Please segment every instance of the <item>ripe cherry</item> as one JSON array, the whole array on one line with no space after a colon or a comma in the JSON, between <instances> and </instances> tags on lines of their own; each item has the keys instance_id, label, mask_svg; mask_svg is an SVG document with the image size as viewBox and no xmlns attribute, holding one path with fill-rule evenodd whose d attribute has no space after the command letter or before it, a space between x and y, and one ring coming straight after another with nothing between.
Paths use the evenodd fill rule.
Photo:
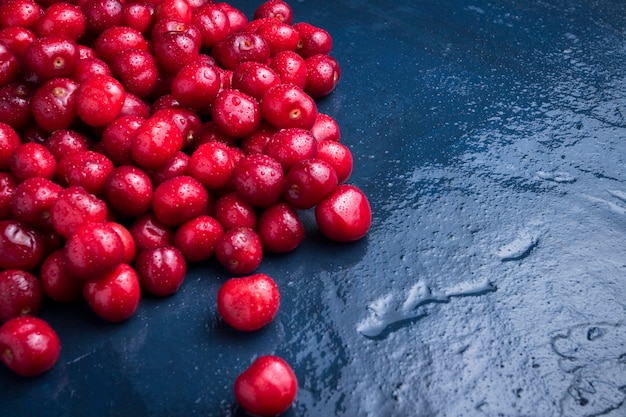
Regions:
<instances>
[{"instance_id":1,"label":"ripe cherry","mask_svg":"<svg viewBox=\"0 0 626 417\"><path fill-rule=\"evenodd\" d=\"M0 220L0 252L2 255L0 258L0 270L5 269L18 269L28 271L33 271L39 266L45 254L43 235L40 231L24 223L14 219Z\"/></svg>"},{"instance_id":2,"label":"ripe cherry","mask_svg":"<svg viewBox=\"0 0 626 417\"><path fill-rule=\"evenodd\" d=\"M49 231L53 229L51 215L51 209L63 187L57 183L48 179L40 177L33 177L23 181L18 184L12 197L11 204L12 213L15 219L22 221L38 229Z\"/></svg>"},{"instance_id":3,"label":"ripe cherry","mask_svg":"<svg viewBox=\"0 0 626 417\"><path fill-rule=\"evenodd\" d=\"M182 224L176 229L174 237L174 246L181 251L186 261L191 262L198 262L210 259L214 255L216 244L220 240L224 233L224 229L220 223L213 217L206 215L200 215Z\"/></svg>"},{"instance_id":4,"label":"ripe cherry","mask_svg":"<svg viewBox=\"0 0 626 417\"><path fill-rule=\"evenodd\" d=\"M52 154L45 146L40 143L32 142L27 142L21 144L14 149L9 160L9 167L11 172L17 180L22 181L34 177L41 177L52 180L56 178L56 174L57 164L56 160Z\"/></svg>"},{"instance_id":5,"label":"ripe cherry","mask_svg":"<svg viewBox=\"0 0 626 417\"><path fill-rule=\"evenodd\" d=\"M129 219L134 218L147 212L151 208L153 191L153 186L148 176L144 171L133 165L122 165L117 167L107 176L104 188L103 198L107 203L109 208L121 219Z\"/></svg>"},{"instance_id":6,"label":"ripe cherry","mask_svg":"<svg viewBox=\"0 0 626 417\"><path fill-rule=\"evenodd\" d=\"M297 395L298 385L297 379L293 370L286 361L279 357L272 355L258 357L251 365L236 378L234 385L235 398L242 408L252 415L261 416L276 416L286 411L293 403Z\"/></svg>"},{"instance_id":7,"label":"ripe cherry","mask_svg":"<svg viewBox=\"0 0 626 417\"><path fill-rule=\"evenodd\" d=\"M253 206L262 208L270 206L280 198L283 192L284 186L284 177L283 168L279 162L269 156L261 154L254 154L243 157L236 165L233 174L231 182L235 190L243 199Z\"/></svg>"},{"instance_id":8,"label":"ripe cherry","mask_svg":"<svg viewBox=\"0 0 626 417\"><path fill-rule=\"evenodd\" d=\"M121 238L115 230L106 223L89 223L78 228L68 238L64 248L64 252L67 270L72 274L78 278L87 281L92 281L100 279L103 275L112 271L123 261L125 249Z\"/></svg>"},{"instance_id":9,"label":"ripe cherry","mask_svg":"<svg viewBox=\"0 0 626 417\"><path fill-rule=\"evenodd\" d=\"M13 152L21 143L20 138L17 133L12 127L7 124L0 122L0 171L6 171L10 168L9 161L11 156Z\"/></svg>"},{"instance_id":10,"label":"ripe cherry","mask_svg":"<svg viewBox=\"0 0 626 417\"><path fill-rule=\"evenodd\" d=\"M14 317L26 315L36 316L39 312L41 308L43 296L43 291L39 279L33 274L27 271L16 269L8 269L0 271L0 322L4 322Z\"/></svg>"},{"instance_id":11,"label":"ripe cherry","mask_svg":"<svg viewBox=\"0 0 626 417\"><path fill-rule=\"evenodd\" d=\"M117 118L121 112L125 97L125 91L122 84L115 78L107 75L94 75L84 80L80 85L76 93L76 99L77 113L83 122L92 127L99 127L106 126Z\"/></svg>"},{"instance_id":12,"label":"ripe cherry","mask_svg":"<svg viewBox=\"0 0 626 417\"><path fill-rule=\"evenodd\" d=\"M234 163L231 157L231 154L227 146L219 142L210 142L200 145L191 155L189 161L189 175L199 181L208 189L219 189L225 186L230 182L234 168Z\"/></svg>"},{"instance_id":13,"label":"ripe cherry","mask_svg":"<svg viewBox=\"0 0 626 417\"><path fill-rule=\"evenodd\" d=\"M261 121L261 114L259 102L255 98L237 90L231 89L225 89L218 94L213 103L211 109L211 113L213 120L218 128L227 135L234 137L242 137L251 134L259 125Z\"/></svg>"},{"instance_id":14,"label":"ripe cherry","mask_svg":"<svg viewBox=\"0 0 626 417\"><path fill-rule=\"evenodd\" d=\"M86 30L86 20L84 14L78 5L67 2L60 2L51 4L43 10L43 13L35 23L33 29L38 37L53 36L60 36L68 38L78 42Z\"/></svg>"},{"instance_id":15,"label":"ripe cherry","mask_svg":"<svg viewBox=\"0 0 626 417\"><path fill-rule=\"evenodd\" d=\"M230 326L241 331L256 331L272 322L278 312L280 303L280 292L277 284L270 276L260 273L238 278L232 278L224 282L217 293L217 309L222 319Z\"/></svg>"},{"instance_id":16,"label":"ripe cherry","mask_svg":"<svg viewBox=\"0 0 626 417\"><path fill-rule=\"evenodd\" d=\"M51 369L59 358L61 347L59 337L46 321L40 318L29 316L19 316L9 320L0 327L0 360L10 369L18 375L26 377L31 377L39 375Z\"/></svg>"},{"instance_id":17,"label":"ripe cherry","mask_svg":"<svg viewBox=\"0 0 626 417\"><path fill-rule=\"evenodd\" d=\"M264 119L279 129L296 127L305 129L309 129L314 125L317 114L317 106L314 100L300 88L296 85L283 83L270 88L263 97L261 101L261 113Z\"/></svg>"},{"instance_id":18,"label":"ripe cherry","mask_svg":"<svg viewBox=\"0 0 626 417\"><path fill-rule=\"evenodd\" d=\"M108 211L106 204L103 200L95 196L80 186L71 186L60 191L57 198L50 211L53 227L55 231L65 238L69 238L77 228L87 223L100 223L105 221L107 217Z\"/></svg>"},{"instance_id":19,"label":"ripe cherry","mask_svg":"<svg viewBox=\"0 0 626 417\"><path fill-rule=\"evenodd\" d=\"M141 294L141 289L138 277L136 271L129 264L121 263L112 271L100 277L100 280L86 282L83 288L83 297L96 315L109 322L119 322L127 320L133 316L139 305Z\"/></svg>"},{"instance_id":20,"label":"ripe cherry","mask_svg":"<svg viewBox=\"0 0 626 417\"><path fill-rule=\"evenodd\" d=\"M320 231L327 237L332 240L340 242L348 242L360 239L366 235L371 225L372 219L372 214L368 199L362 191L355 186L347 184L343 184L338 186L332 194L317 205L315 209L315 217Z\"/></svg>"},{"instance_id":21,"label":"ripe cherry","mask_svg":"<svg viewBox=\"0 0 626 417\"><path fill-rule=\"evenodd\" d=\"M59 77L70 77L79 58L79 52L76 42L68 38L56 36L47 36L35 39L28 47L25 52L24 61L25 68L29 71L33 72L35 76L42 80L47 80Z\"/></svg>"},{"instance_id":22,"label":"ripe cherry","mask_svg":"<svg viewBox=\"0 0 626 417\"><path fill-rule=\"evenodd\" d=\"M220 240L216 244L215 254L218 262L231 273L235 275L246 275L255 271L261 264L263 254L262 249L262 245L257 233L253 229L245 227L238 227L227 230Z\"/></svg>"},{"instance_id":23,"label":"ripe cherry","mask_svg":"<svg viewBox=\"0 0 626 417\"><path fill-rule=\"evenodd\" d=\"M288 203L277 203L265 209L260 216L258 222L256 230L261 241L264 251L276 253L284 253L291 252L299 246L305 237L305 232L304 227L295 210Z\"/></svg>"},{"instance_id":24,"label":"ripe cherry","mask_svg":"<svg viewBox=\"0 0 626 417\"><path fill-rule=\"evenodd\" d=\"M81 298L82 294L82 288L85 281L76 277L68 271L65 265L65 257L63 249L56 249L46 256L41 265L39 272L40 281L43 291L46 296L54 301L61 303L67 303L75 301Z\"/></svg>"},{"instance_id":25,"label":"ripe cherry","mask_svg":"<svg viewBox=\"0 0 626 417\"><path fill-rule=\"evenodd\" d=\"M293 19L293 13L291 8L288 3L282 0L268 0L258 6L254 14L254 19L258 19L265 18L269 17L274 18L283 23L288 25L292 23Z\"/></svg>"},{"instance_id":26,"label":"ripe cherry","mask_svg":"<svg viewBox=\"0 0 626 417\"><path fill-rule=\"evenodd\" d=\"M142 250L137 255L134 266L137 273L140 284L143 290L152 295L162 297L171 295L177 292L185 279L186 269L186 262L182 252L175 247L170 245L155 248Z\"/></svg>"},{"instance_id":27,"label":"ripe cherry","mask_svg":"<svg viewBox=\"0 0 626 417\"><path fill-rule=\"evenodd\" d=\"M193 177L184 175L166 180L157 186L154 190L152 201L152 211L158 220L165 225L170 226L177 226L203 213L207 210L209 201L209 196L207 191L201 183Z\"/></svg>"},{"instance_id":28,"label":"ripe cherry","mask_svg":"<svg viewBox=\"0 0 626 417\"><path fill-rule=\"evenodd\" d=\"M133 132L131 148L131 158L140 168L151 170L158 170L162 168L174 157L177 152L181 150L183 143L183 138L181 133L177 126L168 118L163 116L152 116L147 120Z\"/></svg>"}]
</instances>

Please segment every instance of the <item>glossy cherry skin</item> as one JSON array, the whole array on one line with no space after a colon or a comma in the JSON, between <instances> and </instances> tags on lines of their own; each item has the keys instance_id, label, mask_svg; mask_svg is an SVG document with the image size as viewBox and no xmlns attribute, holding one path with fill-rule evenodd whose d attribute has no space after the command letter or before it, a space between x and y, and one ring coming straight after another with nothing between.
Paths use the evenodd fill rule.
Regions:
<instances>
[{"instance_id":1,"label":"glossy cherry skin","mask_svg":"<svg viewBox=\"0 0 626 417\"><path fill-rule=\"evenodd\" d=\"M280 300L280 294L278 286L274 280L266 274L259 273L248 276L237 278L231 278L223 283L217 295L217 309L222 319L230 326L241 331L255 331L271 323L279 310Z\"/></svg>"},{"instance_id":2,"label":"glossy cherry skin","mask_svg":"<svg viewBox=\"0 0 626 417\"><path fill-rule=\"evenodd\" d=\"M80 227L68 238L64 248L64 252L66 263L66 268L75 276L86 281L91 281L100 279L103 275L113 270L123 261L124 255L124 246L121 238L115 230L105 223L91 223Z\"/></svg>"},{"instance_id":3,"label":"glossy cherry skin","mask_svg":"<svg viewBox=\"0 0 626 417\"><path fill-rule=\"evenodd\" d=\"M201 214L207 209L209 201L209 196L207 191L201 183L193 177L187 176L180 176L166 180L158 185L154 190L152 201L152 210L158 220L168 226L177 226Z\"/></svg>"},{"instance_id":4,"label":"glossy cherry skin","mask_svg":"<svg viewBox=\"0 0 626 417\"><path fill-rule=\"evenodd\" d=\"M214 254L216 245L224 233L224 227L214 218L207 215L200 215L182 224L176 229L174 237L174 246L181 251L185 259L189 262L200 262L212 258Z\"/></svg>"},{"instance_id":5,"label":"glossy cherry skin","mask_svg":"<svg viewBox=\"0 0 626 417\"><path fill-rule=\"evenodd\" d=\"M250 366L236 378L234 385L235 398L242 408L252 415L263 416L276 416L286 411L294 402L297 395L298 387L297 379L293 370L286 361L279 357L273 355L259 356Z\"/></svg>"},{"instance_id":6,"label":"glossy cherry skin","mask_svg":"<svg viewBox=\"0 0 626 417\"><path fill-rule=\"evenodd\" d=\"M129 230L136 244L137 251L173 244L174 236L174 229L161 223L151 211L136 218L129 228Z\"/></svg>"},{"instance_id":7,"label":"glossy cherry skin","mask_svg":"<svg viewBox=\"0 0 626 417\"><path fill-rule=\"evenodd\" d=\"M121 219L129 219L134 218L147 212L151 208L153 191L153 185L148 176L144 171L133 165L122 165L117 167L107 176L104 188L104 193L103 198L114 213Z\"/></svg>"},{"instance_id":8,"label":"glossy cherry skin","mask_svg":"<svg viewBox=\"0 0 626 417\"><path fill-rule=\"evenodd\" d=\"M52 217L52 223L54 230L62 236L66 238L70 237L77 228L87 223L98 223L106 221L108 212L106 204L103 200L90 193L80 186L71 186L60 191L57 199L52 206L50 213Z\"/></svg>"},{"instance_id":9,"label":"glossy cherry skin","mask_svg":"<svg viewBox=\"0 0 626 417\"><path fill-rule=\"evenodd\" d=\"M10 369L18 375L25 377L33 377L44 373L52 368L56 363L59 357L61 347L58 335L43 319L30 316L19 316L9 320L0 327L0 360Z\"/></svg>"},{"instance_id":10,"label":"glossy cherry skin","mask_svg":"<svg viewBox=\"0 0 626 417\"><path fill-rule=\"evenodd\" d=\"M137 255L134 266L138 276L142 289L153 296L163 297L171 295L177 292L185 279L186 269L186 261L181 251L175 247L170 245L155 248L142 250Z\"/></svg>"},{"instance_id":11,"label":"glossy cherry skin","mask_svg":"<svg viewBox=\"0 0 626 417\"><path fill-rule=\"evenodd\" d=\"M52 180L56 178L57 161L49 150L45 146L40 143L34 142L25 142L16 147L9 160L9 168L11 172L19 181L23 181L29 178L36 177L41 177Z\"/></svg>"},{"instance_id":12,"label":"glossy cherry skin","mask_svg":"<svg viewBox=\"0 0 626 417\"><path fill-rule=\"evenodd\" d=\"M41 283L44 294L53 301L61 303L69 303L80 299L82 295L82 291L85 281L76 277L68 271L65 265L65 257L63 249L56 249L46 256L42 263L39 273Z\"/></svg>"},{"instance_id":13,"label":"glossy cherry skin","mask_svg":"<svg viewBox=\"0 0 626 417\"><path fill-rule=\"evenodd\" d=\"M152 116L134 131L132 138L131 153L131 157L134 162L143 169L152 170L158 170L162 168L173 158L176 153L182 149L183 139L181 132L171 120L163 116Z\"/></svg>"},{"instance_id":14,"label":"glossy cherry skin","mask_svg":"<svg viewBox=\"0 0 626 417\"><path fill-rule=\"evenodd\" d=\"M317 106L314 100L300 88L296 85L283 83L272 87L266 92L261 101L261 113L263 118L274 126L279 129L286 128L297 128L310 129L314 125L317 114Z\"/></svg>"},{"instance_id":15,"label":"glossy cherry skin","mask_svg":"<svg viewBox=\"0 0 626 417\"><path fill-rule=\"evenodd\" d=\"M29 272L17 269L7 269L0 272L0 322L4 322L14 317L25 315L37 316L41 308L43 296L43 291L38 278L33 274Z\"/></svg>"},{"instance_id":16,"label":"glossy cherry skin","mask_svg":"<svg viewBox=\"0 0 626 417\"><path fill-rule=\"evenodd\" d=\"M34 30L38 37L53 36L60 36L68 38L74 41L78 41L86 31L86 20L84 14L78 5L67 2L52 3L45 9L33 27Z\"/></svg>"},{"instance_id":17,"label":"glossy cherry skin","mask_svg":"<svg viewBox=\"0 0 626 417\"><path fill-rule=\"evenodd\" d=\"M260 106L257 100L253 97L234 89L228 89L220 91L214 101L211 108L211 113L213 120L220 130L231 137L242 137L251 134L258 127L261 122L261 115Z\"/></svg>"},{"instance_id":18,"label":"glossy cherry skin","mask_svg":"<svg viewBox=\"0 0 626 417\"><path fill-rule=\"evenodd\" d=\"M70 77L79 58L79 53L77 44L72 39L56 36L48 36L35 39L29 46L25 52L24 63L26 69L33 72L39 79L44 80L60 77Z\"/></svg>"},{"instance_id":19,"label":"glossy cherry skin","mask_svg":"<svg viewBox=\"0 0 626 417\"><path fill-rule=\"evenodd\" d=\"M25 180L17 185L11 203L12 213L15 219L19 220L39 229L48 231L53 229L51 216L50 212L59 195L63 188L62 186L55 182L41 177L34 177Z\"/></svg>"},{"instance_id":20,"label":"glossy cherry skin","mask_svg":"<svg viewBox=\"0 0 626 417\"><path fill-rule=\"evenodd\" d=\"M293 12L291 8L288 3L282 0L267 0L258 6L254 14L254 19L258 19L265 18L269 17L274 18L283 23L287 24L291 24L293 20Z\"/></svg>"},{"instance_id":21,"label":"glossy cherry skin","mask_svg":"<svg viewBox=\"0 0 626 417\"><path fill-rule=\"evenodd\" d=\"M9 162L11 156L13 152L21 143L20 138L16 131L12 127L7 124L0 122L0 171L8 171L10 167Z\"/></svg>"},{"instance_id":22,"label":"glossy cherry skin","mask_svg":"<svg viewBox=\"0 0 626 417\"><path fill-rule=\"evenodd\" d=\"M331 165L337 174L339 184L346 182L351 175L353 168L353 157L349 148L344 144L334 141L322 141L318 143L318 149L317 158L323 160Z\"/></svg>"},{"instance_id":23,"label":"glossy cherry skin","mask_svg":"<svg viewBox=\"0 0 626 417\"><path fill-rule=\"evenodd\" d=\"M368 199L362 191L355 186L347 184L343 184L338 186L332 194L317 205L315 209L315 217L319 228L323 235L334 241L343 242L350 242L360 239L366 235L370 228L372 221L372 212Z\"/></svg>"},{"instance_id":24,"label":"glossy cherry skin","mask_svg":"<svg viewBox=\"0 0 626 417\"><path fill-rule=\"evenodd\" d=\"M127 320L133 316L139 305L141 294L141 288L137 274L133 267L124 263L120 263L117 268L101 277L99 280L87 282L83 288L83 296L92 310L100 317L105 320L111 322L119 322Z\"/></svg>"},{"instance_id":25,"label":"glossy cherry skin","mask_svg":"<svg viewBox=\"0 0 626 417\"><path fill-rule=\"evenodd\" d=\"M262 245L257 233L253 229L244 227L238 227L227 230L220 240L217 243L215 253L217 261L232 274L240 276L249 274L253 272L260 266L263 256Z\"/></svg>"},{"instance_id":26,"label":"glossy cherry skin","mask_svg":"<svg viewBox=\"0 0 626 417\"><path fill-rule=\"evenodd\" d=\"M256 229L265 252L280 253L285 253L290 252L297 248L304 239L305 235L304 227L296 211L288 203L277 203L265 209L260 216L258 222Z\"/></svg>"},{"instance_id":27,"label":"glossy cherry skin","mask_svg":"<svg viewBox=\"0 0 626 417\"><path fill-rule=\"evenodd\" d=\"M0 254L0 270L7 269L18 269L28 271L33 271L39 266L45 254L43 236L40 231L22 222L12 219L0 221Z\"/></svg>"},{"instance_id":28,"label":"glossy cherry skin","mask_svg":"<svg viewBox=\"0 0 626 417\"><path fill-rule=\"evenodd\" d=\"M74 186L81 186L89 193L99 196L103 193L108 176L113 171L114 167L113 162L106 156L99 152L88 150L81 152L76 152L63 157L59 161L57 167L57 179L59 183L65 187Z\"/></svg>"},{"instance_id":29,"label":"glossy cherry skin","mask_svg":"<svg viewBox=\"0 0 626 417\"><path fill-rule=\"evenodd\" d=\"M81 120L90 126L95 127L105 126L114 121L119 115L123 107L125 96L125 91L122 84L118 80L113 77L105 75L94 75L84 80L80 85L76 93L76 99L77 113Z\"/></svg>"},{"instance_id":30,"label":"glossy cherry skin","mask_svg":"<svg viewBox=\"0 0 626 417\"><path fill-rule=\"evenodd\" d=\"M20 130L26 127L32 119L32 113L30 109L30 104L32 97L37 89L33 83L18 80L5 86L0 89L0 122L8 125L17 130Z\"/></svg>"}]
</instances>

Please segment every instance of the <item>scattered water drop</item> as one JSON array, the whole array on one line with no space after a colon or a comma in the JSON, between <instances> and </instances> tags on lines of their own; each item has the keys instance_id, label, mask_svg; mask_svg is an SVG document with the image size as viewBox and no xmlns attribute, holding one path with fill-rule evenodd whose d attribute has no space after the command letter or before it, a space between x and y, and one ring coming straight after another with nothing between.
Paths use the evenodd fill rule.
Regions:
<instances>
[{"instance_id":1,"label":"scattered water drop","mask_svg":"<svg viewBox=\"0 0 626 417\"><path fill-rule=\"evenodd\" d=\"M539 241L539 235L537 232L523 231L512 241L499 249L496 254L502 261L506 261L519 260L527 256L538 243Z\"/></svg>"},{"instance_id":2,"label":"scattered water drop","mask_svg":"<svg viewBox=\"0 0 626 417\"><path fill-rule=\"evenodd\" d=\"M536 177L543 180L556 182L559 183L572 183L576 181L576 178L572 175L566 172L560 171L553 171L549 172L545 171L539 171L536 173Z\"/></svg>"},{"instance_id":3,"label":"scattered water drop","mask_svg":"<svg viewBox=\"0 0 626 417\"><path fill-rule=\"evenodd\" d=\"M375 338L383 337L390 332L392 327L396 330L425 316L424 312L420 311L419 307L431 303L448 303L452 297L475 296L495 291L496 287L485 279L479 281L461 282L439 293L433 293L424 281L417 281L409 290L404 301L391 293L382 296L368 306L368 316L357 324L356 330L366 337Z\"/></svg>"}]
</instances>

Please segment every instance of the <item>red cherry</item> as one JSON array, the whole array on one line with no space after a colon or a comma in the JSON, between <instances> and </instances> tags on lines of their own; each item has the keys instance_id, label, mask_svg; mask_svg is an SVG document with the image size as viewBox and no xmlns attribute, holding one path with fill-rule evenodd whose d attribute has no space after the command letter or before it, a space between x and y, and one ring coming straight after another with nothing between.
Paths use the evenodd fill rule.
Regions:
<instances>
[{"instance_id":1,"label":"red cherry","mask_svg":"<svg viewBox=\"0 0 626 417\"><path fill-rule=\"evenodd\" d=\"M211 109L211 113L213 120L219 129L227 135L233 137L242 137L251 134L259 125L261 121L261 114L259 102L255 98L237 90L229 89L225 89L218 94L213 103Z\"/></svg>"},{"instance_id":2,"label":"red cherry","mask_svg":"<svg viewBox=\"0 0 626 417\"><path fill-rule=\"evenodd\" d=\"M296 375L287 362L276 356L269 355L258 357L252 364L236 378L234 385L235 398L242 408L252 415L263 416L276 416L286 411L293 403L297 395L298 385Z\"/></svg>"},{"instance_id":3,"label":"red cherry","mask_svg":"<svg viewBox=\"0 0 626 417\"><path fill-rule=\"evenodd\" d=\"M147 120L133 132L131 148L131 157L134 162L143 169L154 170L158 170L162 168L181 150L183 143L183 138L178 128L170 119L163 116L153 116Z\"/></svg>"},{"instance_id":4,"label":"red cherry","mask_svg":"<svg viewBox=\"0 0 626 417\"><path fill-rule=\"evenodd\" d=\"M174 246L181 251L185 259L189 262L198 262L210 259L214 255L216 244L220 240L224 233L224 229L220 223L212 217L207 215L201 215L182 224L176 229L174 237Z\"/></svg>"},{"instance_id":5,"label":"red cherry","mask_svg":"<svg viewBox=\"0 0 626 417\"><path fill-rule=\"evenodd\" d=\"M165 297L173 294L177 292L185 279L186 269L186 262L182 252L173 246L167 245L156 248L146 249L139 252L135 260L135 267L142 289L154 296Z\"/></svg>"},{"instance_id":6,"label":"red cherry","mask_svg":"<svg viewBox=\"0 0 626 417\"><path fill-rule=\"evenodd\" d=\"M212 48L218 43L222 41L229 35L230 29L230 23L226 14L221 10L219 6L212 3L206 3L193 12L192 22L198 29L200 31L202 40L201 44L203 48Z\"/></svg>"},{"instance_id":7,"label":"red cherry","mask_svg":"<svg viewBox=\"0 0 626 417\"><path fill-rule=\"evenodd\" d=\"M307 68L307 78L305 90L312 98L320 98L328 95L334 90L341 77L341 71L338 62L332 57L326 54L317 54L307 58L305 61Z\"/></svg>"},{"instance_id":8,"label":"red cherry","mask_svg":"<svg viewBox=\"0 0 626 417\"><path fill-rule=\"evenodd\" d=\"M136 272L129 264L121 263L112 271L100 277L100 280L86 282L83 288L83 297L96 315L109 322L119 322L127 320L134 315L139 305L141 294L141 289L138 277Z\"/></svg>"},{"instance_id":9,"label":"red cherry","mask_svg":"<svg viewBox=\"0 0 626 417\"><path fill-rule=\"evenodd\" d=\"M266 92L261 101L261 113L264 119L278 129L298 127L297 128L309 129L314 125L317 114L317 106L314 100L300 88L296 85L283 83L272 87Z\"/></svg>"},{"instance_id":10,"label":"red cherry","mask_svg":"<svg viewBox=\"0 0 626 417\"><path fill-rule=\"evenodd\" d=\"M328 32L328 31L306 22L298 22L293 25L294 29L299 33L300 39L296 50L304 59L317 54L329 54L332 48L332 38Z\"/></svg>"},{"instance_id":11,"label":"red cherry","mask_svg":"<svg viewBox=\"0 0 626 417\"><path fill-rule=\"evenodd\" d=\"M25 52L24 61L25 68L41 80L47 80L59 77L70 77L79 58L79 52L76 42L68 38L56 36L48 36L35 39L28 47Z\"/></svg>"},{"instance_id":12,"label":"red cherry","mask_svg":"<svg viewBox=\"0 0 626 417\"><path fill-rule=\"evenodd\" d=\"M53 229L51 215L51 210L59 195L63 188L58 184L48 179L40 177L34 177L25 180L18 184L12 197L11 204L12 213L15 219L22 221L38 229L49 231Z\"/></svg>"},{"instance_id":13,"label":"red cherry","mask_svg":"<svg viewBox=\"0 0 626 417\"><path fill-rule=\"evenodd\" d=\"M65 238L69 238L77 228L87 223L100 223L106 220L108 212L106 204L104 201L90 193L81 186L71 186L60 191L59 194L50 211L53 227L55 231Z\"/></svg>"},{"instance_id":14,"label":"red cherry","mask_svg":"<svg viewBox=\"0 0 626 417\"><path fill-rule=\"evenodd\" d=\"M218 222L222 225L224 229L229 229L237 227L248 227L254 229L256 228L257 216L255 207L250 204L245 200L236 192L231 192L219 197L214 204L213 215Z\"/></svg>"},{"instance_id":15,"label":"red cherry","mask_svg":"<svg viewBox=\"0 0 626 417\"><path fill-rule=\"evenodd\" d=\"M230 182L234 168L234 163L231 157L231 154L227 146L219 142L211 142L200 145L191 155L189 161L189 175L199 181L209 190L222 188Z\"/></svg>"},{"instance_id":16,"label":"red cherry","mask_svg":"<svg viewBox=\"0 0 626 417\"><path fill-rule=\"evenodd\" d=\"M279 310L280 300L280 294L277 283L266 274L260 273L238 278L231 278L223 283L217 295L217 308L220 315L227 324L240 331L255 331L271 323Z\"/></svg>"},{"instance_id":17,"label":"red cherry","mask_svg":"<svg viewBox=\"0 0 626 417\"><path fill-rule=\"evenodd\" d=\"M371 225L372 219L372 214L368 199L362 191L354 185L343 184L338 186L332 194L317 205L315 209L315 217L320 231L327 237L332 240L340 242L348 242L360 239L366 235Z\"/></svg>"},{"instance_id":18,"label":"red cherry","mask_svg":"<svg viewBox=\"0 0 626 417\"><path fill-rule=\"evenodd\" d=\"M0 252L2 255L0 258L0 270L5 269L18 269L28 271L33 271L39 266L45 255L43 235L40 231L24 223L14 219L0 221Z\"/></svg>"},{"instance_id":19,"label":"red cherry","mask_svg":"<svg viewBox=\"0 0 626 417\"><path fill-rule=\"evenodd\" d=\"M14 149L9 160L9 167L12 174L20 181L35 177L41 177L52 180L56 177L57 162L53 155L44 145L34 142L27 142L21 144Z\"/></svg>"},{"instance_id":20,"label":"red cherry","mask_svg":"<svg viewBox=\"0 0 626 417\"><path fill-rule=\"evenodd\" d=\"M337 175L338 181L340 184L345 182L351 175L353 168L353 158L350 150L345 144L330 140L318 142L318 147L317 158L326 162L332 166Z\"/></svg>"},{"instance_id":21,"label":"red cherry","mask_svg":"<svg viewBox=\"0 0 626 417\"><path fill-rule=\"evenodd\" d=\"M65 187L72 186L81 186L88 192L97 196L101 195L104 191L107 178L114 168L113 162L106 156L98 152L89 150L85 151L72 153L60 159L57 166L57 174L58 182Z\"/></svg>"},{"instance_id":22,"label":"red cherry","mask_svg":"<svg viewBox=\"0 0 626 417\"><path fill-rule=\"evenodd\" d=\"M78 5L67 2L52 3L46 8L34 25L33 28L38 37L53 36L60 36L68 38L78 42L86 30L86 19L84 14Z\"/></svg>"},{"instance_id":23,"label":"red cherry","mask_svg":"<svg viewBox=\"0 0 626 417\"><path fill-rule=\"evenodd\" d=\"M68 238L64 248L64 252L67 270L72 274L78 278L87 281L99 280L103 275L112 271L122 262L125 254L125 249L120 236L112 227L105 223L90 223L77 228L73 234Z\"/></svg>"},{"instance_id":24,"label":"red cherry","mask_svg":"<svg viewBox=\"0 0 626 417\"><path fill-rule=\"evenodd\" d=\"M279 162L282 166L285 172L288 172L294 164L307 159L315 158L317 154L317 141L311 132L307 129L295 128L286 128L278 131L270 138L265 147L264 153Z\"/></svg>"},{"instance_id":25,"label":"red cherry","mask_svg":"<svg viewBox=\"0 0 626 417\"><path fill-rule=\"evenodd\" d=\"M121 83L116 79L110 76L97 74L87 78L80 85L76 93L76 99L77 113L83 122L92 127L99 127L106 126L117 118L121 112L125 97L125 92Z\"/></svg>"},{"instance_id":26,"label":"red cherry","mask_svg":"<svg viewBox=\"0 0 626 417\"><path fill-rule=\"evenodd\" d=\"M227 230L220 240L216 244L215 254L218 262L231 273L237 275L246 275L251 273L257 269L261 263L263 254L261 242L257 234L253 229L245 227L238 227Z\"/></svg>"},{"instance_id":27,"label":"red cherry","mask_svg":"<svg viewBox=\"0 0 626 417\"><path fill-rule=\"evenodd\" d=\"M177 226L205 212L208 207L209 200L209 196L207 191L199 181L190 176L179 176L164 181L155 188L152 199L152 210L157 219L166 226Z\"/></svg>"},{"instance_id":28,"label":"red cherry","mask_svg":"<svg viewBox=\"0 0 626 417\"><path fill-rule=\"evenodd\" d=\"M233 174L231 182L235 190L243 199L253 206L262 208L270 206L280 198L283 192L284 186L284 176L283 169L280 163L269 156L261 154L254 154L243 157L236 165Z\"/></svg>"},{"instance_id":29,"label":"red cherry","mask_svg":"<svg viewBox=\"0 0 626 417\"><path fill-rule=\"evenodd\" d=\"M0 122L0 171L5 171L9 170L10 166L9 161L11 156L13 152L21 143L20 138L17 133L12 127L7 124Z\"/></svg>"},{"instance_id":30,"label":"red cherry","mask_svg":"<svg viewBox=\"0 0 626 417\"><path fill-rule=\"evenodd\" d=\"M58 336L48 323L38 317L21 316L10 319L0 327L0 359L7 367L20 376L29 377L37 376L51 369L56 363L60 354L60 341Z\"/></svg>"},{"instance_id":31,"label":"red cherry","mask_svg":"<svg viewBox=\"0 0 626 417\"><path fill-rule=\"evenodd\" d=\"M134 218L149 211L152 203L153 190L153 186L148 176L144 171L133 165L122 165L117 167L107 176L104 188L103 198L111 209L119 218L126 219Z\"/></svg>"},{"instance_id":32,"label":"red cherry","mask_svg":"<svg viewBox=\"0 0 626 417\"><path fill-rule=\"evenodd\" d=\"M83 285L85 281L76 277L68 271L65 265L65 257L63 249L56 249L49 254L43 261L39 273L41 283L44 294L49 298L60 303L67 303L75 301L81 298Z\"/></svg>"},{"instance_id":33,"label":"red cherry","mask_svg":"<svg viewBox=\"0 0 626 417\"><path fill-rule=\"evenodd\" d=\"M279 21L286 24L291 24L293 20L293 13L291 8L288 3L282 0L268 0L258 6L254 14L254 19L268 18L268 17L277 19Z\"/></svg>"},{"instance_id":34,"label":"red cherry","mask_svg":"<svg viewBox=\"0 0 626 417\"><path fill-rule=\"evenodd\" d=\"M41 308L43 296L43 291L39 279L33 274L29 272L17 269L7 269L0 272L0 322L4 322L14 317L26 315L36 316L39 312Z\"/></svg>"},{"instance_id":35,"label":"red cherry","mask_svg":"<svg viewBox=\"0 0 626 417\"><path fill-rule=\"evenodd\" d=\"M261 241L264 251L276 253L284 253L291 252L299 246L305 237L305 232L304 227L295 210L288 203L277 203L265 209L259 218L256 230Z\"/></svg>"}]
</instances>

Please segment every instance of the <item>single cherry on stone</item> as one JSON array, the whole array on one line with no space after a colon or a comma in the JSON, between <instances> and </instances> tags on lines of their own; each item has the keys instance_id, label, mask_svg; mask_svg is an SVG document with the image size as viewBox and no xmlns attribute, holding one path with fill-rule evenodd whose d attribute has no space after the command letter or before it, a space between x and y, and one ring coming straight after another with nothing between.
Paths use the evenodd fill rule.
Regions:
<instances>
[{"instance_id":1,"label":"single cherry on stone","mask_svg":"<svg viewBox=\"0 0 626 417\"><path fill-rule=\"evenodd\" d=\"M0 360L10 369L18 375L26 377L31 377L39 375L51 369L56 363L59 357L61 347L58 335L47 322L40 318L31 316L19 316L6 321L0 328Z\"/></svg>"}]
</instances>

